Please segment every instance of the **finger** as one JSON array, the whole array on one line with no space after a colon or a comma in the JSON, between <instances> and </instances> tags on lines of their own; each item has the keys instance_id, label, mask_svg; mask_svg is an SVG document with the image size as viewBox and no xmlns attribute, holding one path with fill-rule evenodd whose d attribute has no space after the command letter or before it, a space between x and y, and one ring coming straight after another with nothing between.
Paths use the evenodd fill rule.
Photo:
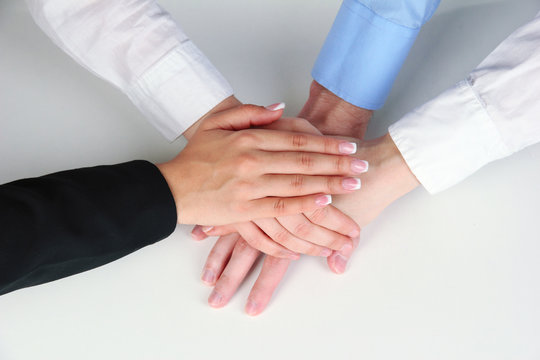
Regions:
<instances>
[{"instance_id":1,"label":"finger","mask_svg":"<svg viewBox=\"0 0 540 360\"><path fill-rule=\"evenodd\" d=\"M254 126L260 126L269 124L279 119L283 113L285 105L283 102L265 107L253 105L243 105L221 112L209 117L203 121L200 127L201 130L219 129L228 130L238 130L247 129Z\"/></svg>"},{"instance_id":2,"label":"finger","mask_svg":"<svg viewBox=\"0 0 540 360\"><path fill-rule=\"evenodd\" d=\"M294 175L264 175L258 178L254 186L255 190L254 197L278 196L283 197L298 196L321 193L334 194L347 194L360 189L362 181L358 178L335 176L313 176L296 174Z\"/></svg>"},{"instance_id":3,"label":"finger","mask_svg":"<svg viewBox=\"0 0 540 360\"><path fill-rule=\"evenodd\" d=\"M236 225L237 224L229 224L231 225L211 226L205 226L201 227L201 230L205 235L210 236L221 236L237 232Z\"/></svg>"},{"instance_id":4,"label":"finger","mask_svg":"<svg viewBox=\"0 0 540 360\"><path fill-rule=\"evenodd\" d=\"M260 252L248 245L248 243L241 238L239 238L234 247L230 260L219 278L208 300L209 305L216 308L222 307L227 304L253 265L260 253Z\"/></svg>"},{"instance_id":5,"label":"finger","mask_svg":"<svg viewBox=\"0 0 540 360\"><path fill-rule=\"evenodd\" d=\"M285 228L274 218L268 218L253 221L257 226L274 241L286 248L297 253L305 254L315 256L328 257L332 252L329 248L322 247L297 237L292 234Z\"/></svg>"},{"instance_id":6,"label":"finger","mask_svg":"<svg viewBox=\"0 0 540 360\"><path fill-rule=\"evenodd\" d=\"M295 174L318 175L357 175L362 174L368 171L369 165L367 161L354 158L354 157L342 155L332 155L304 152L262 152L257 154L259 162L265 165L260 170L267 174Z\"/></svg>"},{"instance_id":7,"label":"finger","mask_svg":"<svg viewBox=\"0 0 540 360\"><path fill-rule=\"evenodd\" d=\"M267 197L260 199L250 200L240 211L245 213L252 219L270 218L297 214L306 212L310 212L328 205L332 202L332 195L317 194L310 195L295 197Z\"/></svg>"},{"instance_id":8,"label":"finger","mask_svg":"<svg viewBox=\"0 0 540 360\"><path fill-rule=\"evenodd\" d=\"M260 273L249 295L245 309L245 310L248 315L255 316L261 313L267 306L274 292L285 274L290 263L290 260L266 256Z\"/></svg>"},{"instance_id":9,"label":"finger","mask_svg":"<svg viewBox=\"0 0 540 360\"><path fill-rule=\"evenodd\" d=\"M207 260L203 268L203 272L201 278L206 285L213 286L218 278L219 278L229 259L236 243L240 238L238 233L220 237L216 242L208 256Z\"/></svg>"},{"instance_id":10,"label":"finger","mask_svg":"<svg viewBox=\"0 0 540 360\"><path fill-rule=\"evenodd\" d=\"M346 248L352 246L351 238L337 232L328 229L322 226L315 224L310 221L302 214L292 215L293 216L278 217L277 220L281 225L297 238L303 239L319 246L335 250L341 250ZM289 247L283 244L285 247L290 248ZM290 249L296 251L298 250Z\"/></svg>"},{"instance_id":11,"label":"finger","mask_svg":"<svg viewBox=\"0 0 540 360\"><path fill-rule=\"evenodd\" d=\"M254 142L247 145L255 145L260 149L266 151L293 151L312 152L338 155L343 154L351 155L356 153L357 149L357 143L327 136L279 130L259 129L251 129L248 134ZM239 133L239 137L243 136Z\"/></svg>"},{"instance_id":12,"label":"finger","mask_svg":"<svg viewBox=\"0 0 540 360\"><path fill-rule=\"evenodd\" d=\"M345 272L348 262L354 250L358 245L360 237L353 238L353 247L342 251L334 251L327 259L327 263L329 267L333 272L337 274L341 274Z\"/></svg>"},{"instance_id":13,"label":"finger","mask_svg":"<svg viewBox=\"0 0 540 360\"><path fill-rule=\"evenodd\" d=\"M252 222L248 222L246 223L242 223L237 226L238 231L245 241L254 248L267 254L271 254L273 256L281 258L286 258L295 260L299 258L299 255L289 250L275 242L264 233L257 225Z\"/></svg>"},{"instance_id":14,"label":"finger","mask_svg":"<svg viewBox=\"0 0 540 360\"><path fill-rule=\"evenodd\" d=\"M203 231L203 227L199 225L194 226L194 227L191 232L191 236L194 240L199 241L203 240L209 236Z\"/></svg>"},{"instance_id":15,"label":"finger","mask_svg":"<svg viewBox=\"0 0 540 360\"><path fill-rule=\"evenodd\" d=\"M304 215L313 223L354 239L360 235L360 228L353 219L348 216L333 206L328 206L309 212L305 212Z\"/></svg>"}]
</instances>

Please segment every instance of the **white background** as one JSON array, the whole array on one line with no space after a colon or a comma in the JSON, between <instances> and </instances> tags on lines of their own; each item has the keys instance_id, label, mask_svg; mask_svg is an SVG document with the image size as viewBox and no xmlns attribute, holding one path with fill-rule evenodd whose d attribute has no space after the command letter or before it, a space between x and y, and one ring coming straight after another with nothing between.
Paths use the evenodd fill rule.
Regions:
<instances>
[{"instance_id":1,"label":"white background","mask_svg":"<svg viewBox=\"0 0 540 360\"><path fill-rule=\"evenodd\" d=\"M225 309L213 310L205 303L210 290L198 280L213 239L198 244L189 238L189 227L181 227L169 238L109 265L76 276L0 297L0 360L127 359L413 359L540 359L540 235L538 215L540 208L540 146L533 146L507 159L489 165L464 182L434 197L419 188L392 205L373 223L364 229L362 242L345 276L333 275L319 258L303 258L292 266L264 314L252 319L242 312L256 270ZM1 0L0 5L0 182L81 166L114 163L139 158L155 161L167 160L183 148L182 140L169 144L152 128L120 92L81 68L52 44L33 23L22 0ZM340 4L339 0L165 0L161 1L233 85L242 101L266 104L286 100L288 116L296 114L305 99L313 63ZM377 113L370 126L368 137L380 136L392 122L461 79L503 39L540 10L539 0L476 1L470 0L445 0L433 18L423 29L397 81L385 108Z\"/></svg>"}]
</instances>

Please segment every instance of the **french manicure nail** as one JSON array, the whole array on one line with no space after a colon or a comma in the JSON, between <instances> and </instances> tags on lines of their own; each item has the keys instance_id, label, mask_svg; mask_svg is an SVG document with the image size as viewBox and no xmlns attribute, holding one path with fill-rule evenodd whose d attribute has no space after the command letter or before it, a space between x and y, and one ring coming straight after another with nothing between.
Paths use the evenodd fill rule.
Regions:
<instances>
[{"instance_id":1,"label":"french manicure nail","mask_svg":"<svg viewBox=\"0 0 540 360\"><path fill-rule=\"evenodd\" d=\"M342 187L346 190L357 190L361 188L361 180L357 178L345 178L342 182Z\"/></svg>"},{"instance_id":2,"label":"french manicure nail","mask_svg":"<svg viewBox=\"0 0 540 360\"><path fill-rule=\"evenodd\" d=\"M334 261L335 267L335 271L339 274L341 274L345 272L347 263L347 259L341 255L337 254L335 257L335 263Z\"/></svg>"},{"instance_id":3,"label":"french manicure nail","mask_svg":"<svg viewBox=\"0 0 540 360\"><path fill-rule=\"evenodd\" d=\"M212 270L209 269L205 269L202 276L202 281L207 284L211 285L215 283L216 279L216 275L215 274Z\"/></svg>"},{"instance_id":4,"label":"french manicure nail","mask_svg":"<svg viewBox=\"0 0 540 360\"><path fill-rule=\"evenodd\" d=\"M268 110L272 111L276 111L281 110L285 108L285 103L281 102L279 103L277 103L264 107Z\"/></svg>"},{"instance_id":5,"label":"french manicure nail","mask_svg":"<svg viewBox=\"0 0 540 360\"><path fill-rule=\"evenodd\" d=\"M257 315L258 309L258 304L255 302L251 300L248 300L245 310L248 315L253 316Z\"/></svg>"},{"instance_id":6,"label":"french manicure nail","mask_svg":"<svg viewBox=\"0 0 540 360\"><path fill-rule=\"evenodd\" d=\"M320 195L322 196L318 196L315 201L318 206L324 206L328 205L332 203L332 196L330 195Z\"/></svg>"},{"instance_id":7,"label":"french manicure nail","mask_svg":"<svg viewBox=\"0 0 540 360\"><path fill-rule=\"evenodd\" d=\"M343 154L355 154L357 150L357 146L356 143L350 142L343 142L339 144L339 152Z\"/></svg>"},{"instance_id":8,"label":"french manicure nail","mask_svg":"<svg viewBox=\"0 0 540 360\"><path fill-rule=\"evenodd\" d=\"M209 304L214 307L216 307L220 306L223 300L223 296L214 289L211 294L208 300Z\"/></svg>"},{"instance_id":9,"label":"french manicure nail","mask_svg":"<svg viewBox=\"0 0 540 360\"><path fill-rule=\"evenodd\" d=\"M358 173L358 174L367 172L369 167L369 163L367 162L368 161L355 159L355 160L352 161L351 165L351 169L354 173Z\"/></svg>"},{"instance_id":10,"label":"french manicure nail","mask_svg":"<svg viewBox=\"0 0 540 360\"><path fill-rule=\"evenodd\" d=\"M332 254L332 250L327 248L325 248L320 252L319 256L323 257L327 257L331 255Z\"/></svg>"},{"instance_id":11,"label":"french manicure nail","mask_svg":"<svg viewBox=\"0 0 540 360\"><path fill-rule=\"evenodd\" d=\"M205 234L206 233L210 231L215 227L212 226L204 226L203 228L202 226L202 230Z\"/></svg>"}]
</instances>

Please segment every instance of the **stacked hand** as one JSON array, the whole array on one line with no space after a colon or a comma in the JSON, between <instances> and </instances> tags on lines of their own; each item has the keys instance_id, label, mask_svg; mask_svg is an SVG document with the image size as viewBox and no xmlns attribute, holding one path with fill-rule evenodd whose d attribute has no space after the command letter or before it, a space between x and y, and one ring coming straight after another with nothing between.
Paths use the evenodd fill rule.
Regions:
<instances>
[{"instance_id":1,"label":"stacked hand","mask_svg":"<svg viewBox=\"0 0 540 360\"><path fill-rule=\"evenodd\" d=\"M273 220L284 228L274 232L265 230L266 236L279 240L292 236L294 240L307 238L314 242L324 243L326 247L334 249L330 254L317 248L311 248L313 255L327 256L327 263L331 270L337 273L344 273L347 262L358 243L359 228L345 214L349 215L361 226L368 224L388 205L417 186L418 182L407 166L388 134L372 141L353 140L358 144L357 158L370 161L369 171L361 175L362 183L362 190L351 194L334 197L334 205L307 212L302 215L282 216ZM261 253L250 245L252 235L245 230L246 224L236 224L231 226L204 228L196 227L193 232L194 239L202 239L208 235L230 234L220 237L211 252L204 267L202 279L207 284L215 287L208 301L213 308L225 306ZM363 137L371 112L348 104L314 83L311 90L310 97L301 114L311 119L321 128L339 129L331 135L353 135ZM266 256L260 273L249 295L245 311L251 315L256 315L263 311L277 286L287 270L290 260L270 256ZM284 119L273 123L266 128L315 134L320 132L307 122L298 121L293 122ZM336 241L339 237L353 239L337 249L328 244L342 244ZM261 223L265 226L266 220L256 222L250 226L261 229ZM332 120L342 125L332 127ZM232 232L238 230L244 237ZM349 130L342 124L350 124Z\"/></svg>"}]
</instances>

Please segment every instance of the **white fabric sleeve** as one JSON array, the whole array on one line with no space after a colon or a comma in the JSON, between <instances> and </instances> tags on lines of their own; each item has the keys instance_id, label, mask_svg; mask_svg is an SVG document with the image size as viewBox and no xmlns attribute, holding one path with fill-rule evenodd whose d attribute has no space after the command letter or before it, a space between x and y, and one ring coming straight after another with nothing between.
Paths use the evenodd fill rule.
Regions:
<instances>
[{"instance_id":1,"label":"white fabric sleeve","mask_svg":"<svg viewBox=\"0 0 540 360\"><path fill-rule=\"evenodd\" d=\"M489 162L502 158L540 141L540 12L533 20L517 30L499 45L466 79L427 103L408 114L389 128L389 132L411 170L423 186L431 193L436 193L450 187L464 179Z\"/></svg>"},{"instance_id":2,"label":"white fabric sleeve","mask_svg":"<svg viewBox=\"0 0 540 360\"><path fill-rule=\"evenodd\" d=\"M190 40L168 13L152 0L26 0L34 20L57 45L87 69L121 89L160 132L170 141L175 139L207 112L233 93L231 86L202 53Z\"/></svg>"}]
</instances>

